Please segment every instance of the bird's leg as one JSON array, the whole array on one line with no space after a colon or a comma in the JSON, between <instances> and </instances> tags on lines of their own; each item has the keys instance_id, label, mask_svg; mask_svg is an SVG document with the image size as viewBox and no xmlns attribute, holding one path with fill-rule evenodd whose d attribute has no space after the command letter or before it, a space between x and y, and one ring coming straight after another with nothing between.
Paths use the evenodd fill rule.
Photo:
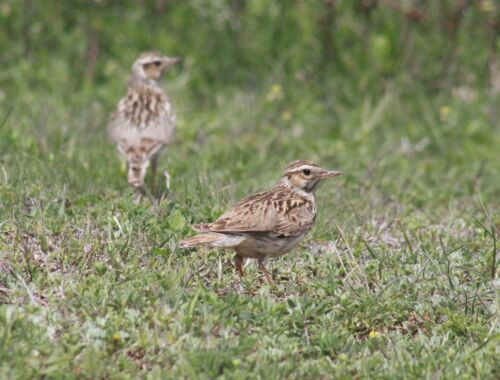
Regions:
<instances>
[{"instance_id":1,"label":"bird's leg","mask_svg":"<svg viewBox=\"0 0 500 380\"><path fill-rule=\"evenodd\" d=\"M236 253L236 255L234 259L236 269L238 274L237 281L237 288L239 293L243 293L243 288L241 284L241 280L244 275L243 269L242 266L244 262L244 258Z\"/></svg>"},{"instance_id":2,"label":"bird's leg","mask_svg":"<svg viewBox=\"0 0 500 380\"><path fill-rule=\"evenodd\" d=\"M155 195L156 191L156 178L158 159L158 155L154 155L151 159L151 174L152 178L151 179L151 187L153 195Z\"/></svg>"},{"instance_id":3,"label":"bird's leg","mask_svg":"<svg viewBox=\"0 0 500 380\"><path fill-rule=\"evenodd\" d=\"M140 203L142 199L143 195L145 195L145 192L143 187L137 187L135 188L134 189L133 204L136 205L140 204Z\"/></svg>"},{"instance_id":4,"label":"bird's leg","mask_svg":"<svg viewBox=\"0 0 500 380\"><path fill-rule=\"evenodd\" d=\"M242 267L244 260L245 259L241 256L237 254L234 260L237 271L240 278L244 276L243 268Z\"/></svg>"},{"instance_id":5,"label":"bird's leg","mask_svg":"<svg viewBox=\"0 0 500 380\"><path fill-rule=\"evenodd\" d=\"M270 274L266 268L265 265L266 258L264 257L260 257L258 260L258 265L259 269L263 272L269 284L272 285L273 283L272 278Z\"/></svg>"}]
</instances>

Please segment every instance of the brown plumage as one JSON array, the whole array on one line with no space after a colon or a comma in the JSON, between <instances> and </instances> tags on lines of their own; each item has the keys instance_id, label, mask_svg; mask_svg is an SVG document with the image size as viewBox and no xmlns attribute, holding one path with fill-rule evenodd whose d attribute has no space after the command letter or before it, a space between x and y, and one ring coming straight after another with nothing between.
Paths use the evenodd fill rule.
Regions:
<instances>
[{"instance_id":1,"label":"brown plumage","mask_svg":"<svg viewBox=\"0 0 500 380\"><path fill-rule=\"evenodd\" d=\"M127 159L128 167L128 184L135 188L143 187L147 168L151 162L153 190L154 189L157 161L161 149L172 141L175 129L176 119L170 100L158 82L164 72L170 67L179 61L179 59L167 57L155 52L145 52L140 55L133 65L127 95L120 100L116 110L113 114L108 126L108 132L111 138L117 145L119 151Z\"/></svg>"},{"instance_id":2,"label":"brown plumage","mask_svg":"<svg viewBox=\"0 0 500 380\"><path fill-rule=\"evenodd\" d=\"M269 191L255 194L244 199L227 211L215 221L211 223L193 225L192 229L203 233L182 241L179 245L183 248L188 248L203 245L214 247L230 248L236 251L235 264L239 274L243 276L242 264L244 258L253 258L258 260L259 267L264 273L268 281L272 282L269 274L265 267L266 258L282 256L296 247L313 226L316 214L316 205L314 193L320 181L341 174L340 172L325 170L312 161L299 160L291 163L286 167L282 178L274 188Z\"/></svg>"}]
</instances>

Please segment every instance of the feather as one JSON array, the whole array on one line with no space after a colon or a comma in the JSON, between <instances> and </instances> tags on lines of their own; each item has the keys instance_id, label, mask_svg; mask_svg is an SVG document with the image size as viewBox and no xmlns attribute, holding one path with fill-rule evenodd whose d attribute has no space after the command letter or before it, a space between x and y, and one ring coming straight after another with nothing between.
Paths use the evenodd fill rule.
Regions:
<instances>
[{"instance_id":1,"label":"feather","mask_svg":"<svg viewBox=\"0 0 500 380\"><path fill-rule=\"evenodd\" d=\"M233 235L228 235L213 233L204 233L187 239L180 242L180 247L184 248L188 248L196 246L205 245L216 247L229 248L234 247L242 243L245 238L241 236Z\"/></svg>"},{"instance_id":2,"label":"feather","mask_svg":"<svg viewBox=\"0 0 500 380\"><path fill-rule=\"evenodd\" d=\"M227 211L215 221L213 223L196 225L192 227L197 231L227 233L270 234L277 236L296 236L302 234L304 229L308 230L312 227L315 217L316 211L315 204L306 196L281 185L279 185L270 191L258 193L246 198Z\"/></svg>"}]
</instances>

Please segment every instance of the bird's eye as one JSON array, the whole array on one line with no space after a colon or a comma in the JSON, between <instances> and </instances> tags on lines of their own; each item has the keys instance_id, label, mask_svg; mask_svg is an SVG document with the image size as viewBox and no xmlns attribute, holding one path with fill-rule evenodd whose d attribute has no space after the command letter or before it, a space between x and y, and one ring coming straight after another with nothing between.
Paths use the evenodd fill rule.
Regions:
<instances>
[{"instance_id":1,"label":"bird's eye","mask_svg":"<svg viewBox=\"0 0 500 380\"><path fill-rule=\"evenodd\" d=\"M311 170L309 169L303 169L303 171L302 171L304 175L309 176L311 174Z\"/></svg>"},{"instance_id":2,"label":"bird's eye","mask_svg":"<svg viewBox=\"0 0 500 380\"><path fill-rule=\"evenodd\" d=\"M153 64L158 67L161 66L162 62L160 61L154 61Z\"/></svg>"}]
</instances>

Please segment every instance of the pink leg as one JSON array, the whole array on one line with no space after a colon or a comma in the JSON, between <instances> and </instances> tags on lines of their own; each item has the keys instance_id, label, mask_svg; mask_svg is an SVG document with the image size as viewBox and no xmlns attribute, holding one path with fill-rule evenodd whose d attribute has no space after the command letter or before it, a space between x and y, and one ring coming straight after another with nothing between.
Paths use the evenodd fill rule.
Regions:
<instances>
[{"instance_id":1,"label":"pink leg","mask_svg":"<svg viewBox=\"0 0 500 380\"><path fill-rule=\"evenodd\" d=\"M272 285L273 283L272 278L265 266L265 258L259 258L258 261L258 265L259 269L263 272L269 284Z\"/></svg>"},{"instance_id":2,"label":"pink leg","mask_svg":"<svg viewBox=\"0 0 500 380\"><path fill-rule=\"evenodd\" d=\"M237 254L235 257L234 262L235 262L235 266L240 277L243 277L244 275L243 269L242 266L244 261L243 257Z\"/></svg>"}]
</instances>

